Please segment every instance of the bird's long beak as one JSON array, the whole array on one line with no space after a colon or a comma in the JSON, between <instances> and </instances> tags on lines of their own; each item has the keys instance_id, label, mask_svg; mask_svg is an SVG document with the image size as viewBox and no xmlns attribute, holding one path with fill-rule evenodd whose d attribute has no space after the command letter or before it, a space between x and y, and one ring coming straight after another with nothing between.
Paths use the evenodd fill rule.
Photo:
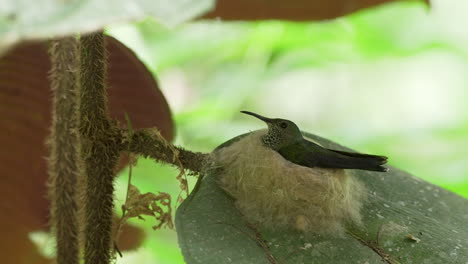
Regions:
<instances>
[{"instance_id":1,"label":"bird's long beak","mask_svg":"<svg viewBox=\"0 0 468 264\"><path fill-rule=\"evenodd\" d=\"M272 122L272 119L268 118L252 112L246 111L239 111L242 113L253 116L267 123L268 124Z\"/></svg>"}]
</instances>

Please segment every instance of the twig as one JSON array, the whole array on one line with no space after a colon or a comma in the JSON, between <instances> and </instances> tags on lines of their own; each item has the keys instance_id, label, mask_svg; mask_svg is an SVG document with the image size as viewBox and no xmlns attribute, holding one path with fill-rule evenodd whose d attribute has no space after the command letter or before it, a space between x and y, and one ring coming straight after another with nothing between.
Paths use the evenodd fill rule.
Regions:
<instances>
[{"instance_id":1,"label":"twig","mask_svg":"<svg viewBox=\"0 0 468 264\"><path fill-rule=\"evenodd\" d=\"M117 221L117 226L115 231L114 242L114 252L117 252L120 257L123 257L122 253L118 247L118 243L123 226L125 223L127 211L127 206L126 206L129 200L130 191L133 172L132 174L133 166L134 162L132 154L129 150L128 152L129 164L129 171L128 176L127 189L124 203L122 206L122 215L118 222ZM133 134L133 128L129 117L127 113L125 113L125 118L127 122L127 126L129 138L130 142Z\"/></svg>"},{"instance_id":2,"label":"twig","mask_svg":"<svg viewBox=\"0 0 468 264\"><path fill-rule=\"evenodd\" d=\"M179 147L174 146L163 139L155 129L142 129L135 132L130 140L123 136L123 142L121 146L122 149L129 149L131 152L142 155L144 157L149 157L155 159L160 162L170 164L179 168L182 167L191 171L199 173L202 172L203 167L208 157L208 153L192 152ZM176 155L177 159L174 159L174 151L178 151ZM122 131L122 135L127 132Z\"/></svg>"}]
</instances>

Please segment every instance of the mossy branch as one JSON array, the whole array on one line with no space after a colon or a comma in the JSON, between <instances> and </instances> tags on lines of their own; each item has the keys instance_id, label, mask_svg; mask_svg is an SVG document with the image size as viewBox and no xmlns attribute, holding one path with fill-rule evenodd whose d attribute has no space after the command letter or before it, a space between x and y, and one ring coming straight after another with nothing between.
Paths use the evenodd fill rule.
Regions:
<instances>
[{"instance_id":1,"label":"mossy branch","mask_svg":"<svg viewBox=\"0 0 468 264\"><path fill-rule=\"evenodd\" d=\"M51 134L48 141L50 147L49 168L49 195L51 199L51 223L56 236L57 264L79 264L79 250L77 206L77 199L76 184L81 173L80 146L80 139L78 131L78 111L79 99L78 73L79 64L78 47L78 40L72 36L51 42L50 51L52 67L50 80L53 93L52 119Z\"/></svg>"},{"instance_id":2,"label":"mossy branch","mask_svg":"<svg viewBox=\"0 0 468 264\"><path fill-rule=\"evenodd\" d=\"M122 150L128 150L133 153L138 154L144 157L149 157L154 159L157 161L173 165L179 168L187 169L193 172L198 173L202 172L202 168L207 160L208 154L186 150L180 147L176 147L164 140L156 129L141 129L133 133L130 141L127 137L122 144Z\"/></svg>"},{"instance_id":3,"label":"mossy branch","mask_svg":"<svg viewBox=\"0 0 468 264\"><path fill-rule=\"evenodd\" d=\"M81 70L80 74L81 86L81 100L80 109L81 117L80 131L83 138L82 145L82 154L85 164L86 175L85 206L85 264L105 264L110 262L111 256L112 233L113 197L113 183L115 168L119 155L119 132L108 115L107 102L107 95L105 83L107 59L103 33L99 32L83 36L81 40Z\"/></svg>"}]
</instances>

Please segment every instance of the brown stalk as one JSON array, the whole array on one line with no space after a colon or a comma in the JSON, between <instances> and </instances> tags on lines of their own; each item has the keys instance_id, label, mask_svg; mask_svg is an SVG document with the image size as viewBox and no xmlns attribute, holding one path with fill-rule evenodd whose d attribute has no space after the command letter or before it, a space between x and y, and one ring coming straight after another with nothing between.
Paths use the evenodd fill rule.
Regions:
<instances>
[{"instance_id":1,"label":"brown stalk","mask_svg":"<svg viewBox=\"0 0 468 264\"><path fill-rule=\"evenodd\" d=\"M80 146L80 139L78 131L79 120L78 113L79 98L78 72L79 66L78 41L74 36L52 41L49 52L51 59L52 67L50 79L53 98L51 134L48 140L50 149L49 166L49 193L51 200L51 223L56 236L57 244L56 248L57 254L57 264L79 264L79 246L76 189L77 179L81 173Z\"/></svg>"},{"instance_id":2,"label":"brown stalk","mask_svg":"<svg viewBox=\"0 0 468 264\"><path fill-rule=\"evenodd\" d=\"M107 60L103 32L88 34L81 37L81 46L80 50L81 60L80 82L81 80L80 131L83 138L82 145L82 155L85 165L86 184L85 191L85 207L84 250L85 264L105 264L111 261L112 232L113 200L113 183L115 168L119 155L119 145L120 135L113 121L109 118L107 106L107 95L105 83Z\"/></svg>"}]
</instances>

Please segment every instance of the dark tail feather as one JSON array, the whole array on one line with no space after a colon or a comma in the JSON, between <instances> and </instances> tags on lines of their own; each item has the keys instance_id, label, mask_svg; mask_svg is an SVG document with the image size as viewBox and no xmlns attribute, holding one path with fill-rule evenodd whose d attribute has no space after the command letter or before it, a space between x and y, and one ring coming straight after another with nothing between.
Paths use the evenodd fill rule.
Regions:
<instances>
[{"instance_id":1,"label":"dark tail feather","mask_svg":"<svg viewBox=\"0 0 468 264\"><path fill-rule=\"evenodd\" d=\"M329 149L328 150L350 157L363 158L372 158L381 160L383 163L381 164L385 164L388 159L389 158L385 156L375 155L365 154L349 152L335 150Z\"/></svg>"},{"instance_id":2,"label":"dark tail feather","mask_svg":"<svg viewBox=\"0 0 468 264\"><path fill-rule=\"evenodd\" d=\"M337 156L335 167L338 167L346 169L356 169L374 171L385 172L389 169L383 166L381 166L387 163L388 158L384 156L373 155L367 154L354 153L328 149L331 151L340 155L339 159ZM333 159L328 161L333 163Z\"/></svg>"}]
</instances>

